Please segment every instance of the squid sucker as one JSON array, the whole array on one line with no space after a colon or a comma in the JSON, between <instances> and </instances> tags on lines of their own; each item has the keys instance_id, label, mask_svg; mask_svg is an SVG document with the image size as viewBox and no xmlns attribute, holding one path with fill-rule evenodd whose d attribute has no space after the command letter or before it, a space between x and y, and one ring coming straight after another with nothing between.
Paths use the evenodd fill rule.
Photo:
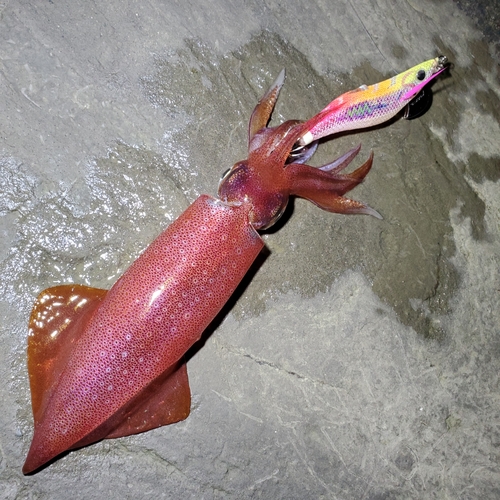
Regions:
<instances>
[{"instance_id":1,"label":"squid sucker","mask_svg":"<svg viewBox=\"0 0 500 500\"><path fill-rule=\"evenodd\" d=\"M373 154L352 173L342 173L361 149L356 147L333 162L318 168L305 165L315 151L320 138L343 131L373 126L388 120L404 108L424 87L447 67L447 57L439 56L416 66L386 81L345 93L308 121L291 120L272 128L267 126L284 80L284 70L258 103L250 117L248 158L235 164L220 181L217 197L202 195L174 222L152 242L109 291L76 284L54 286L41 292L34 305L29 322L28 365L34 423L34 435L23 469L24 474L32 473L52 462L65 452L108 438L127 436L185 419L190 413L191 397L184 354L194 344L231 296L264 246L258 231L270 227L282 214L291 195L308 199L323 210L344 214L367 214L380 218L378 212L361 202L346 198L344 194L362 182L372 167Z\"/></svg>"}]
</instances>

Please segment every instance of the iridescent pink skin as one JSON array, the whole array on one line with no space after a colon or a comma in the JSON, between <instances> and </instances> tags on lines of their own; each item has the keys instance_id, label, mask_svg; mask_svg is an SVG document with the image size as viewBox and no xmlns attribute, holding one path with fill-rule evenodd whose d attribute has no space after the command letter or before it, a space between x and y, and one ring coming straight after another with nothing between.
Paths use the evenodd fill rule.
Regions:
<instances>
[{"instance_id":1,"label":"iridescent pink skin","mask_svg":"<svg viewBox=\"0 0 500 500\"><path fill-rule=\"evenodd\" d=\"M28 363L34 420L34 435L23 470L25 474L32 473L68 451L103 439L129 435L185 419L190 412L190 391L183 355L198 339L233 293L264 245L257 231L273 224L282 214L291 195L304 197L326 210L345 214L358 213L379 216L377 212L360 202L343 198L344 194L362 181L371 168L372 156L360 167L349 175L340 173L358 153L358 147L332 163L317 169L303 164L315 151L316 143L299 147L299 140L309 129L307 123L289 121L274 128L266 128L284 79L283 72L257 105L249 122L249 158L238 163L222 178L217 199L204 195L200 197L146 249L109 291L78 285L60 285L43 291L35 303L29 322Z\"/></svg>"}]
</instances>

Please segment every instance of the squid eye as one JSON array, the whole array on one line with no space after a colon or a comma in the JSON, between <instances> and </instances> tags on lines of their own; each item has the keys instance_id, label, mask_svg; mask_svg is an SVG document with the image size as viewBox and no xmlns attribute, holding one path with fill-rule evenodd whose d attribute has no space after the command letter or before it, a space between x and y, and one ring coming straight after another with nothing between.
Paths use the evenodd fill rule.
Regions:
<instances>
[{"instance_id":1,"label":"squid eye","mask_svg":"<svg viewBox=\"0 0 500 500\"><path fill-rule=\"evenodd\" d=\"M423 70L419 70L417 74L417 79L420 81L424 80L425 76L426 76L426 72Z\"/></svg>"},{"instance_id":2,"label":"squid eye","mask_svg":"<svg viewBox=\"0 0 500 500\"><path fill-rule=\"evenodd\" d=\"M229 173L231 170L231 168L228 168L222 175L220 179L220 181L223 181Z\"/></svg>"}]
</instances>

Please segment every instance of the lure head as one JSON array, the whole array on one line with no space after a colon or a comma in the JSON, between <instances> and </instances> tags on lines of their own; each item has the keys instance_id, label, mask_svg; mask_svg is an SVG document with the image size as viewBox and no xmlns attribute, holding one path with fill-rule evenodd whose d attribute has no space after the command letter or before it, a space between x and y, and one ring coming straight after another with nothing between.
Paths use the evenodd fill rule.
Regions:
<instances>
[{"instance_id":1,"label":"lure head","mask_svg":"<svg viewBox=\"0 0 500 500\"><path fill-rule=\"evenodd\" d=\"M440 55L434 59L429 60L418 65L396 76L396 80L400 80L396 83L399 85L406 90L400 97L401 102L409 101L418 94L422 88L446 69L448 62L447 56Z\"/></svg>"}]
</instances>

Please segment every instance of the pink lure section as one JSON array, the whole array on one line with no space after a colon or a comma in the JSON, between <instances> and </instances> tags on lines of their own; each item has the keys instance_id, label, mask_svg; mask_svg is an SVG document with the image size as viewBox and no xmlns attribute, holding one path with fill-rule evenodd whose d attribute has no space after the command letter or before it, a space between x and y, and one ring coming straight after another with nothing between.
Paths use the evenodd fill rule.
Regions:
<instances>
[{"instance_id":1,"label":"pink lure section","mask_svg":"<svg viewBox=\"0 0 500 500\"><path fill-rule=\"evenodd\" d=\"M73 287L58 292L61 300L49 299L46 308L41 301L45 292L40 295L30 326L29 365L35 425L33 440L23 469L23 473L30 473L64 452L106 438L131 434L186 417L190 411L170 414L169 399L179 397L189 403L189 390L185 365L179 363L183 355L197 340L232 294L263 247L263 241L248 222L248 207L227 205L208 196L201 196L168 228L150 245L108 292L76 291L88 294L86 302L70 300ZM61 307L67 321L43 321L54 312L54 302Z\"/></svg>"}]
</instances>

